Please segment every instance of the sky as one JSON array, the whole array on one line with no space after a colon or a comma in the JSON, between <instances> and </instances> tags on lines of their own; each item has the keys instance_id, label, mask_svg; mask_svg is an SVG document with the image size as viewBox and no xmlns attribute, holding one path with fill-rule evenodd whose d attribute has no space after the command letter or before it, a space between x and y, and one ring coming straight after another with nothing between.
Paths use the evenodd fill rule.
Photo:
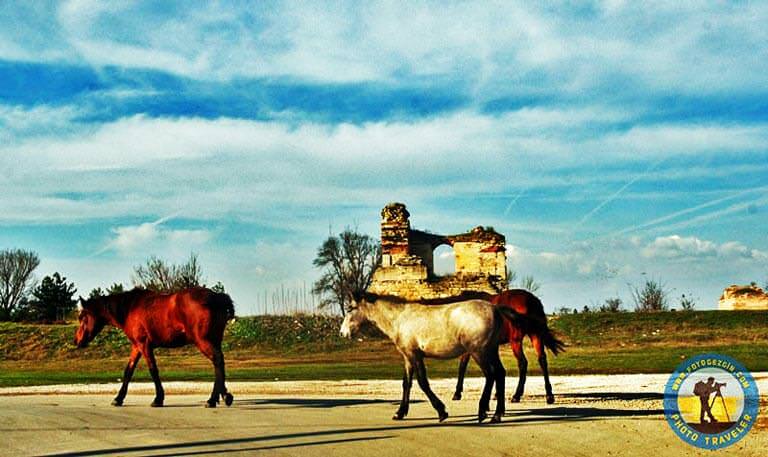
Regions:
<instances>
[{"instance_id":1,"label":"sky","mask_svg":"<svg viewBox=\"0 0 768 457\"><path fill-rule=\"evenodd\" d=\"M131 270L152 255L177 263L197 252L209 285L221 280L237 304L239 315L260 312L259 298L276 290L308 287L320 274L311 264L317 248L328 235L352 227L378 238L381 207L394 200L407 204L413 228L456 234L478 225L492 226L506 236L509 268L536 279L547 310L594 305L618 296L632 309L631 289L649 278L665 284L673 308L682 294L695 299L700 309L713 309L725 286L768 281L768 6L762 2L539 2L339 2L133 2L59 1L15 2L0 0L0 248L32 249L42 257L38 277L58 271L74 282L81 293L116 282L131 284ZM442 270L452 264L450 249L437 255Z\"/></svg>"}]
</instances>

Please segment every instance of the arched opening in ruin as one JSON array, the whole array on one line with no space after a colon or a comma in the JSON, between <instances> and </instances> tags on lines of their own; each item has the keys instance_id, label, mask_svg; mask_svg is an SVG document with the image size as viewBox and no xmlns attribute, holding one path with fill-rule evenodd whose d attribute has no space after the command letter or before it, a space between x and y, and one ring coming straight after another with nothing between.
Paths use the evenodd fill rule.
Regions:
<instances>
[{"instance_id":1,"label":"arched opening in ruin","mask_svg":"<svg viewBox=\"0 0 768 457\"><path fill-rule=\"evenodd\" d=\"M442 276L454 274L456 273L456 269L455 252L452 246L447 244L443 244L434 249L433 254L434 275L438 276Z\"/></svg>"}]
</instances>

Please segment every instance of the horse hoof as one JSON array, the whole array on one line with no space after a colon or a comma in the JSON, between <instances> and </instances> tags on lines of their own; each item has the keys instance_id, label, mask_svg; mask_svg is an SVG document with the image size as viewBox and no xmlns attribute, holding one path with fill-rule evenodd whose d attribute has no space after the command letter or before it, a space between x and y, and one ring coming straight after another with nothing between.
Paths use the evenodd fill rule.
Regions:
<instances>
[{"instance_id":1,"label":"horse hoof","mask_svg":"<svg viewBox=\"0 0 768 457\"><path fill-rule=\"evenodd\" d=\"M482 423L487 417L487 415L485 412L481 412L483 413L478 414L478 423Z\"/></svg>"},{"instance_id":2,"label":"horse hoof","mask_svg":"<svg viewBox=\"0 0 768 457\"><path fill-rule=\"evenodd\" d=\"M226 393L228 394L225 394L225 405L229 407L230 406L232 405L233 401L233 395L230 394L230 393Z\"/></svg>"},{"instance_id":3,"label":"horse hoof","mask_svg":"<svg viewBox=\"0 0 768 457\"><path fill-rule=\"evenodd\" d=\"M440 412L439 413L439 422L442 422L449 417L448 413L446 411L442 411Z\"/></svg>"},{"instance_id":4,"label":"horse hoof","mask_svg":"<svg viewBox=\"0 0 768 457\"><path fill-rule=\"evenodd\" d=\"M553 395L548 395L546 398L546 403L549 404L553 404L555 403L555 399Z\"/></svg>"},{"instance_id":5,"label":"horse hoof","mask_svg":"<svg viewBox=\"0 0 768 457\"><path fill-rule=\"evenodd\" d=\"M154 400L151 404L150 406L153 407L163 407L163 401Z\"/></svg>"},{"instance_id":6,"label":"horse hoof","mask_svg":"<svg viewBox=\"0 0 768 457\"><path fill-rule=\"evenodd\" d=\"M462 396L462 394L458 392L457 392L453 395L452 400L455 401L461 400Z\"/></svg>"},{"instance_id":7,"label":"horse hoof","mask_svg":"<svg viewBox=\"0 0 768 457\"><path fill-rule=\"evenodd\" d=\"M112 406L119 407L123 406L123 401L121 400L114 399L111 403Z\"/></svg>"},{"instance_id":8,"label":"horse hoof","mask_svg":"<svg viewBox=\"0 0 768 457\"><path fill-rule=\"evenodd\" d=\"M491 419L490 422L491 423L500 423L501 421L501 416L498 414L494 414Z\"/></svg>"},{"instance_id":9,"label":"horse hoof","mask_svg":"<svg viewBox=\"0 0 768 457\"><path fill-rule=\"evenodd\" d=\"M513 403L519 403L521 401L521 397L519 396L514 396L509 400Z\"/></svg>"},{"instance_id":10,"label":"horse hoof","mask_svg":"<svg viewBox=\"0 0 768 457\"><path fill-rule=\"evenodd\" d=\"M206 400L205 407L208 408L216 408L218 402L215 400L208 400L207 402Z\"/></svg>"},{"instance_id":11,"label":"horse hoof","mask_svg":"<svg viewBox=\"0 0 768 457\"><path fill-rule=\"evenodd\" d=\"M399 412L392 416L392 420L397 420L395 421L403 420L403 419L405 416L405 414L401 414Z\"/></svg>"}]
</instances>

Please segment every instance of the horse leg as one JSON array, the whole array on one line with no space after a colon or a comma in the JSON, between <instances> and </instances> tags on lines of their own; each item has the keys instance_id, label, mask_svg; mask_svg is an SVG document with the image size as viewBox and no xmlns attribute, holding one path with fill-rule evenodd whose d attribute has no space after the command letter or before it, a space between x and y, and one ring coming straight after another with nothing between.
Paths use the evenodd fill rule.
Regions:
<instances>
[{"instance_id":1,"label":"horse leg","mask_svg":"<svg viewBox=\"0 0 768 457\"><path fill-rule=\"evenodd\" d=\"M233 402L233 395L227 391L225 383L225 366L224 357L220 345L214 346L214 362L217 381L220 376L219 388L219 392L224 401L226 406L230 406Z\"/></svg>"},{"instance_id":2,"label":"horse leg","mask_svg":"<svg viewBox=\"0 0 768 457\"><path fill-rule=\"evenodd\" d=\"M499 423L505 412L505 386L506 372L499 357L498 348L494 349L496 350L490 352L488 357L496 386L496 391L497 399L496 410L491 420L491 423Z\"/></svg>"},{"instance_id":3,"label":"horse leg","mask_svg":"<svg viewBox=\"0 0 768 457\"><path fill-rule=\"evenodd\" d=\"M141 353L137 346L132 346L131 353L129 359L129 361L124 370L122 385L117 395L111 404L114 406L123 406L123 401L127 393L128 385L132 377L135 368L141 357Z\"/></svg>"},{"instance_id":4,"label":"horse leg","mask_svg":"<svg viewBox=\"0 0 768 457\"><path fill-rule=\"evenodd\" d=\"M217 406L220 396L224 399L227 406L231 405L233 400L233 396L227 392L225 385L225 375L223 354L220 347L208 341L199 340L197 344L198 349L214 364L215 380L212 392L210 397L206 403L206 407L212 408Z\"/></svg>"},{"instance_id":5,"label":"horse leg","mask_svg":"<svg viewBox=\"0 0 768 457\"><path fill-rule=\"evenodd\" d=\"M519 372L518 384L515 392L511 400L513 402L520 402L521 398L523 394L527 375L527 369L528 363L523 350L522 344L522 340L514 340L510 342L513 353L517 360ZM498 398L498 391L497 396Z\"/></svg>"},{"instance_id":6,"label":"horse leg","mask_svg":"<svg viewBox=\"0 0 768 457\"><path fill-rule=\"evenodd\" d=\"M555 401L549 378L547 357L546 350L541 340L538 336L532 335L531 339L538 356L538 361L543 373L545 383L546 401L547 404L553 404Z\"/></svg>"},{"instance_id":7,"label":"horse leg","mask_svg":"<svg viewBox=\"0 0 768 457\"><path fill-rule=\"evenodd\" d=\"M423 392L425 393L434 409L438 412L439 421L442 422L449 416L445 409L445 406L439 398L434 393L431 389L428 381L425 364L422 355L417 355L414 359L418 384Z\"/></svg>"},{"instance_id":8,"label":"horse leg","mask_svg":"<svg viewBox=\"0 0 768 457\"><path fill-rule=\"evenodd\" d=\"M487 417L487 413L490 409L489 404L494 382L493 373L493 368L490 364L487 355L473 355L473 357L485 376L485 382L478 406L478 422L483 422Z\"/></svg>"},{"instance_id":9,"label":"horse leg","mask_svg":"<svg viewBox=\"0 0 768 457\"><path fill-rule=\"evenodd\" d=\"M150 347L146 347L143 351L145 356L151 377L155 386L156 394L155 398L150 406L155 407L162 407L164 400L164 390L162 386L157 365L152 348Z\"/></svg>"},{"instance_id":10,"label":"horse leg","mask_svg":"<svg viewBox=\"0 0 768 457\"><path fill-rule=\"evenodd\" d=\"M466 372L470 356L466 354L461 356L459 365L457 385L452 400L461 400L462 396L464 379Z\"/></svg>"},{"instance_id":11,"label":"horse leg","mask_svg":"<svg viewBox=\"0 0 768 457\"><path fill-rule=\"evenodd\" d=\"M404 357L404 371L402 387L403 387L401 402L399 407L392 419L395 420L401 420L408 414L410 393L411 388L414 368L410 360L406 357Z\"/></svg>"}]
</instances>

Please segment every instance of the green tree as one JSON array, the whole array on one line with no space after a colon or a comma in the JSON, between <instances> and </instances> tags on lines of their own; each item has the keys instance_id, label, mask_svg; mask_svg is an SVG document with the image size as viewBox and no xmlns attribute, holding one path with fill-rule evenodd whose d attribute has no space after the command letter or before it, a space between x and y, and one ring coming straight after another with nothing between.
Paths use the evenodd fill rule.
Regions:
<instances>
[{"instance_id":1,"label":"green tree","mask_svg":"<svg viewBox=\"0 0 768 457\"><path fill-rule=\"evenodd\" d=\"M50 276L46 276L36 288L32 292L33 299L31 300L29 305L32 317L39 321L50 322L63 319L68 313L74 309L76 301L72 298L77 290L73 283L68 283L65 276L64 278L57 272Z\"/></svg>"},{"instance_id":2,"label":"green tree","mask_svg":"<svg viewBox=\"0 0 768 457\"><path fill-rule=\"evenodd\" d=\"M97 287L91 290L89 294L89 298L93 298L102 296L106 296L124 292L124 286L120 283L114 283L105 290L101 289L101 287Z\"/></svg>"},{"instance_id":3,"label":"green tree","mask_svg":"<svg viewBox=\"0 0 768 457\"><path fill-rule=\"evenodd\" d=\"M329 236L318 249L316 257L313 262L314 266L322 269L322 275L313 285L313 292L321 297L319 308L338 306L340 313L344 315L354 295L364 292L370 284L374 273L381 260L381 248L379 243L369 236L348 228L337 236Z\"/></svg>"},{"instance_id":4,"label":"green tree","mask_svg":"<svg viewBox=\"0 0 768 457\"><path fill-rule=\"evenodd\" d=\"M90 299L105 296L106 294L100 287L96 287L90 291L88 298Z\"/></svg>"},{"instance_id":5,"label":"green tree","mask_svg":"<svg viewBox=\"0 0 768 457\"><path fill-rule=\"evenodd\" d=\"M122 283L118 283L116 282L111 285L106 291L107 295L112 295L125 292L125 291L124 287Z\"/></svg>"},{"instance_id":6,"label":"green tree","mask_svg":"<svg viewBox=\"0 0 768 457\"><path fill-rule=\"evenodd\" d=\"M162 293L172 293L192 287L200 286L203 282L202 275L202 269L195 253L191 253L189 260L182 264L172 264L153 256L148 259L145 265L135 266L132 280L135 286Z\"/></svg>"},{"instance_id":7,"label":"green tree","mask_svg":"<svg viewBox=\"0 0 768 457\"><path fill-rule=\"evenodd\" d=\"M40 259L35 252L18 249L8 249L0 251L0 320L9 320L20 305L25 305L25 300L34 287L33 273L40 263Z\"/></svg>"}]
</instances>

